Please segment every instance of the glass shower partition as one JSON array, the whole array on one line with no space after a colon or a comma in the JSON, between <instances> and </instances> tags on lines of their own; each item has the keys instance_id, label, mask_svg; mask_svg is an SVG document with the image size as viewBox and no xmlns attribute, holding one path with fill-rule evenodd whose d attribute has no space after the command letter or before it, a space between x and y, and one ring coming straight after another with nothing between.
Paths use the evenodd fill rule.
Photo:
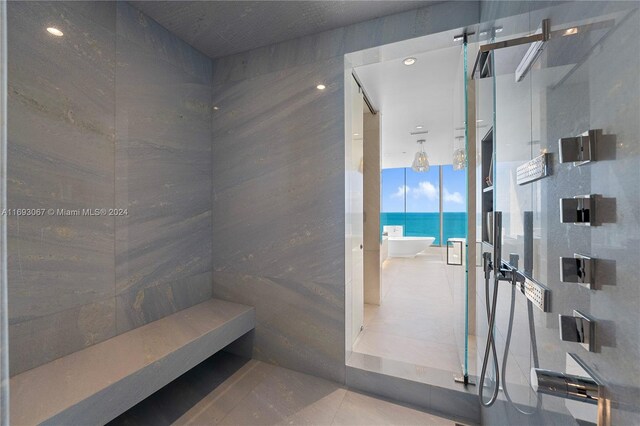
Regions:
<instances>
[{"instance_id":1,"label":"glass shower partition","mask_svg":"<svg viewBox=\"0 0 640 426\"><path fill-rule=\"evenodd\" d=\"M469 363L470 353L475 360L475 317L468 314L475 311L475 296L468 290L475 288L475 276L469 275L469 266L475 263L475 221L470 213L475 211L474 179L470 179L475 168L475 147L469 145L469 140L474 137L476 127L470 128L469 123L475 123L475 109L473 103L470 104L470 71L469 67L470 35L460 35L462 42L458 64L457 78L452 94L454 101L451 165L441 166L441 205L443 246L447 248L447 268L453 268L451 288L454 307L454 330L462 375L455 380L467 384L472 381L469 376L475 374L474 363Z\"/></svg>"},{"instance_id":2,"label":"glass shower partition","mask_svg":"<svg viewBox=\"0 0 640 426\"><path fill-rule=\"evenodd\" d=\"M485 399L495 385L501 387L497 402L483 414L486 423L501 424L507 416L513 424L570 424L596 423L596 409L560 398L541 398L531 386L530 378L533 367L569 373L572 365L567 353L573 353L586 365L595 369L608 384L611 398L608 424L632 424L637 415L637 396L619 389L637 389L633 367L624 360L637 358L637 348L619 341L615 344L603 342L599 353L558 339L559 315L569 315L577 311L597 319L600 335L605 340L614 334L637 334L637 329L616 320L625 315L637 315L637 306L624 297L618 299L617 290L638 293L636 285L629 285L621 278L637 270L638 218L623 212L637 211L638 153L638 125L640 43L636 34L639 21L637 3L617 2L569 2L546 7L526 5L524 13L506 14L499 2L487 2L483 18L487 36L481 44L505 41L542 33L544 19L548 20L550 28L548 40L494 49L487 58L484 77L481 69L476 76L476 103L479 119L492 120L492 129L484 136L478 133L477 146L483 157L477 179L491 194L479 209L478 225L489 238L487 212L502 211L502 259L550 289L550 312L544 312L533 305L513 286L500 283L495 331L501 383L492 382L493 373L485 383ZM599 285L590 288L562 281L559 259L577 253L596 257L602 270L598 273ZM563 222L560 209L561 200L595 193L597 206L593 227ZM583 165L560 156L559 139L576 137L590 131L597 133L596 161ZM533 160L547 164L547 172L535 180L523 179L523 166L531 166ZM487 332L485 311L481 307L477 313L481 354ZM478 306L484 306L484 285L478 288ZM495 21L488 19L491 14L509 16ZM485 243L485 251L491 251L493 240ZM482 268L478 268L478 280L482 277Z\"/></svg>"}]
</instances>

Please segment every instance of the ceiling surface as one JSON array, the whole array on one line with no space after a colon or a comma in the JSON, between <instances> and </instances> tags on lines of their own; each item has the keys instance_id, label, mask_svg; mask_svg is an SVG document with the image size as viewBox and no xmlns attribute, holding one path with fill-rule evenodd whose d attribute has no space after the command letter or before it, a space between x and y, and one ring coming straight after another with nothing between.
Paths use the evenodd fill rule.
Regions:
<instances>
[{"instance_id":1,"label":"ceiling surface","mask_svg":"<svg viewBox=\"0 0 640 426\"><path fill-rule=\"evenodd\" d=\"M428 155L431 164L451 164L455 137L464 135L463 130L455 130L464 126L463 113L462 47L458 45L429 52L410 55L418 60L414 65L406 66L400 58L356 68L356 72L373 104L381 113L381 137L382 141L381 158L383 168L410 167L418 148L417 139L425 139L424 148ZM409 133L428 131L427 134L413 135ZM463 139L458 140L463 145Z\"/></svg>"},{"instance_id":2,"label":"ceiling surface","mask_svg":"<svg viewBox=\"0 0 640 426\"><path fill-rule=\"evenodd\" d=\"M284 41L341 27L352 24L441 2L442 1L402 1L397 1L131 1L130 3L169 30L211 58L221 57Z\"/></svg>"}]
</instances>

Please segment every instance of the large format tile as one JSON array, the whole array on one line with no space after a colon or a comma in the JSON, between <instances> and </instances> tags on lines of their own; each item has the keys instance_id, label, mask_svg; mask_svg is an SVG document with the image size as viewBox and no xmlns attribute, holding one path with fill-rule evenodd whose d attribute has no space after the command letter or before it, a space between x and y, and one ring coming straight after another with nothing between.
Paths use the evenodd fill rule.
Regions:
<instances>
[{"instance_id":1,"label":"large format tile","mask_svg":"<svg viewBox=\"0 0 640 426\"><path fill-rule=\"evenodd\" d=\"M129 209L129 215L116 218L116 279L118 332L129 330L211 297L211 162L211 61L126 3L122 2L118 4L118 58L116 98L116 206Z\"/></svg>"},{"instance_id":2,"label":"large format tile","mask_svg":"<svg viewBox=\"0 0 640 426\"><path fill-rule=\"evenodd\" d=\"M8 221L9 247L8 263L11 335L11 374L15 374L197 303L211 297L211 61L124 2L17 2L9 4L9 92L8 203L11 208L79 209L128 208L128 216L76 216L10 217ZM64 37L54 37L45 30L49 26L61 27Z\"/></svg>"},{"instance_id":3,"label":"large format tile","mask_svg":"<svg viewBox=\"0 0 640 426\"><path fill-rule=\"evenodd\" d=\"M362 353L424 366L440 369L454 373L460 371L460 362L456 345L441 344L436 341L428 341L407 337L398 336L393 334L381 333L366 330L361 333L354 347L355 352Z\"/></svg>"},{"instance_id":4,"label":"large format tile","mask_svg":"<svg viewBox=\"0 0 640 426\"><path fill-rule=\"evenodd\" d=\"M102 341L116 335L115 302L113 298L108 298L102 301L97 301L51 314L32 318L30 320L12 323L9 327L9 345L12 354L16 354L11 360L12 373L17 374Z\"/></svg>"},{"instance_id":5,"label":"large format tile","mask_svg":"<svg viewBox=\"0 0 640 426\"><path fill-rule=\"evenodd\" d=\"M217 270L234 269L248 274L301 281L307 280L335 284L344 281L344 206L342 202L344 175L343 128L333 111L344 111L342 94L336 86L342 71L341 61L334 60L288 70L214 88L214 102L221 109L214 112L213 180L214 192L214 265ZM314 86L321 80L329 87L323 93Z\"/></svg>"},{"instance_id":6,"label":"large format tile","mask_svg":"<svg viewBox=\"0 0 640 426\"><path fill-rule=\"evenodd\" d=\"M418 409L404 406L360 393L348 391L339 409L336 414L332 424L337 425L416 425L420 424L425 425L447 425L454 426L456 422L427 413Z\"/></svg>"},{"instance_id":7,"label":"large format tile","mask_svg":"<svg viewBox=\"0 0 640 426\"><path fill-rule=\"evenodd\" d=\"M258 385L224 418L220 424L227 425L259 425L282 424L330 424L347 391L338 384L315 377L281 368L275 368L264 381Z\"/></svg>"},{"instance_id":8,"label":"large format tile","mask_svg":"<svg viewBox=\"0 0 640 426\"><path fill-rule=\"evenodd\" d=\"M210 380L202 380L197 372L189 373L189 377L196 379L206 386L215 389L201 399L186 412L176 420L174 424L181 425L219 424L231 411L235 409L252 390L269 376L275 368L273 365L254 360L245 360L246 364L244 365L218 386ZM169 399L175 398L175 394L171 389L166 392L168 405L170 406ZM219 376L218 365L209 369L210 373ZM219 354L220 357L231 356L223 352ZM156 404L150 404L150 408L153 407L157 408ZM231 358L231 360L237 360L242 358Z\"/></svg>"},{"instance_id":9,"label":"large format tile","mask_svg":"<svg viewBox=\"0 0 640 426\"><path fill-rule=\"evenodd\" d=\"M264 379L273 366L257 361L239 357L221 351L212 356L160 390L110 422L109 426L149 424L158 425L181 424L208 425L216 424L233 409L242 398Z\"/></svg>"},{"instance_id":10,"label":"large format tile","mask_svg":"<svg viewBox=\"0 0 640 426\"><path fill-rule=\"evenodd\" d=\"M382 269L382 278L386 283L388 290L380 306L365 305L365 328L352 349L356 352L443 370L458 374L461 370L461 357L459 347L463 343L458 341L454 329L455 318L463 313L457 311L452 296L452 286L444 259L445 248L432 247L425 254L412 258L391 258L386 260Z\"/></svg>"},{"instance_id":11,"label":"large format tile","mask_svg":"<svg viewBox=\"0 0 640 426\"><path fill-rule=\"evenodd\" d=\"M331 60L269 74L214 88L214 103L218 106L213 119L213 232L214 296L254 305L259 319L255 334L254 356L280 365L340 381L344 379L344 153L342 119L334 113L344 110L342 93L337 85L342 78L342 60ZM322 92L314 87L322 80L328 89Z\"/></svg>"},{"instance_id":12,"label":"large format tile","mask_svg":"<svg viewBox=\"0 0 640 426\"><path fill-rule=\"evenodd\" d=\"M122 332L161 318L168 314L194 305L211 297L211 288L212 282L211 273L207 272L191 277L181 278L145 287L141 289L121 292L116 297L116 324L118 333Z\"/></svg>"},{"instance_id":13,"label":"large format tile","mask_svg":"<svg viewBox=\"0 0 640 426\"><path fill-rule=\"evenodd\" d=\"M258 316L268 321L256 328L255 356L286 366L337 380L344 380L344 298L345 272L350 266L345 260L345 248L344 53L476 23L479 9L474 1L455 4L444 3L408 13L386 17L221 58L214 60L214 110L213 165L213 247L215 272L214 295L240 301L254 300ZM310 294L312 302L299 309L292 305L295 293ZM251 281L242 284L243 292L233 288L240 280ZM319 91L315 88L318 83L326 84L326 90ZM259 286L269 290L268 297L256 297L267 294Z\"/></svg>"},{"instance_id":14,"label":"large format tile","mask_svg":"<svg viewBox=\"0 0 640 426\"><path fill-rule=\"evenodd\" d=\"M115 7L114 3L103 3L87 9L86 4L61 2L12 2L8 7L8 117L7 200L9 208L90 209L113 207L114 189L113 185L114 173ZM8 265L10 321L13 335L10 350L11 374L15 374L108 337L114 333L113 312L105 313L103 301L114 296L114 265L113 256L114 220L110 217L63 216L47 214L37 217L8 217ZM64 27L65 37L52 37L44 28L53 24ZM93 315L104 315L101 320Z\"/></svg>"},{"instance_id":15,"label":"large format tile","mask_svg":"<svg viewBox=\"0 0 640 426\"><path fill-rule=\"evenodd\" d=\"M415 424L444 425L455 424L450 420L425 412L415 407L397 404L385 399L349 391L340 384L254 360L250 360L224 352L219 352L139 404L114 420L110 425L138 425L143 424L166 425L173 424L196 425L233 425L306 424L314 425L347 424ZM425 389L415 388L420 397ZM429 400L429 391L424 399Z\"/></svg>"},{"instance_id":16,"label":"large format tile","mask_svg":"<svg viewBox=\"0 0 640 426\"><path fill-rule=\"evenodd\" d=\"M236 273L214 272L214 296L256 307L256 325L252 353L253 357L279 365L339 381L344 380L344 320L339 298L326 291L324 285L311 282L297 282L279 279L272 279Z\"/></svg>"}]
</instances>

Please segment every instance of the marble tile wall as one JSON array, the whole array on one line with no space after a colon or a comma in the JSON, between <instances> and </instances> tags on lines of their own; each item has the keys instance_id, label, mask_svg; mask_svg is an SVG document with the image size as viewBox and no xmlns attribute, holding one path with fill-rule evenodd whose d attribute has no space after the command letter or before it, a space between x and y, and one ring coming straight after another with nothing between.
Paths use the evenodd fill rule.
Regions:
<instances>
[{"instance_id":1,"label":"marble tile wall","mask_svg":"<svg viewBox=\"0 0 640 426\"><path fill-rule=\"evenodd\" d=\"M116 92L115 203L118 208L129 208L129 215L116 218L115 249L115 278L117 333L123 332L200 302L211 297L212 240L211 191L211 61L126 2L117 2Z\"/></svg>"},{"instance_id":2,"label":"marble tile wall","mask_svg":"<svg viewBox=\"0 0 640 426\"><path fill-rule=\"evenodd\" d=\"M10 341L11 374L14 375L211 297L211 61L123 2L13 2L8 5L9 59L8 208L127 208L128 217L79 217L75 216L9 217L8 242ZM65 36L56 39L45 31L46 26L60 26Z\"/></svg>"},{"instance_id":3,"label":"marble tile wall","mask_svg":"<svg viewBox=\"0 0 640 426\"><path fill-rule=\"evenodd\" d=\"M518 224L515 207L533 211L536 243L534 275L552 289L551 312L547 314L533 309L539 367L565 372L565 353L574 352L603 380L610 403L610 424L638 424L640 420L640 381L639 358L640 288L637 277L640 246L640 142L640 125L638 120L640 79L636 70L640 67L640 39L637 34L640 18L637 2L573 2L526 10L518 3L482 2L482 22L491 22L498 17L506 17L496 21L515 33L535 30L542 18L550 18L553 30L582 23L609 21L614 26L589 32L580 38L552 39L546 46L541 68L534 68L524 82L524 98L528 104L522 118L524 132L512 133L498 124L498 167L506 172L495 184L504 188L520 163L538 155L543 148L553 155L553 175L526 187L498 193L498 207L511 214L510 222ZM514 335L509 352L510 366L506 377L509 384L524 391L516 400L527 410L536 412L532 417L520 414L503 398L491 408L483 410L483 422L490 424L575 424L562 399L544 396L539 411L529 389L529 369L534 366L532 354L535 348L530 342L526 305L519 299L516 306L514 321ZM605 137L598 142L596 162L581 166L558 162L557 140L561 137L577 135L587 129L602 129ZM561 342L558 337L558 314L570 315L575 308L597 320L597 350L591 353L576 344ZM590 193L599 195L597 217L601 221L597 227L585 227L559 223L559 198ZM558 257L582 253L597 258L596 288L589 290L578 285L560 282ZM499 301L503 306L498 313L498 351L503 352L508 318L508 293ZM507 110L521 110L509 97L498 85L497 115L505 114ZM479 311L478 322L483 330L477 334L481 341L486 337L486 316ZM508 159L510 152L524 154L524 159ZM484 295L478 290L478 306L484 305ZM512 249L522 251L517 241ZM504 75L510 80L513 86L513 75Z\"/></svg>"},{"instance_id":4,"label":"marble tile wall","mask_svg":"<svg viewBox=\"0 0 640 426\"><path fill-rule=\"evenodd\" d=\"M213 224L214 296L255 306L257 318L253 354L255 358L341 382L345 380L345 267L345 171L344 54L362 49L477 23L479 18L478 2L455 2L439 4L261 48L215 60L213 66L213 102L219 109L213 112ZM328 87L320 92L314 87L321 82Z\"/></svg>"},{"instance_id":5,"label":"marble tile wall","mask_svg":"<svg viewBox=\"0 0 640 426\"><path fill-rule=\"evenodd\" d=\"M443 3L216 60L213 72L210 61L123 2L15 3L10 4L10 49L17 54L9 58L11 91L9 197L9 207L113 207L130 209L127 217L14 219L10 224L10 289L13 374L94 343L215 295L256 306L258 319L254 350L258 358L340 381L344 380L344 160L343 53L477 23L478 2ZM68 31L57 41L42 31L51 22L63 22ZM213 101L218 107L210 121L210 84L214 86ZM314 88L320 80L329 86L323 93ZM211 289L211 263L216 268ZM45 350L32 351L35 341ZM212 166L216 185L210 187Z\"/></svg>"},{"instance_id":6,"label":"marble tile wall","mask_svg":"<svg viewBox=\"0 0 640 426\"><path fill-rule=\"evenodd\" d=\"M214 87L214 102L221 107L214 114L214 146L213 151L214 189L213 212L214 221L213 232L214 276L213 292L215 296L256 307L257 320L254 353L257 358L314 374L341 380L344 372L344 265L343 197L334 197L334 188L343 186L344 151L343 130L339 120L343 120L342 60L336 59L320 64L306 65ZM328 88L324 91L316 90L316 81L323 81Z\"/></svg>"},{"instance_id":7,"label":"marble tile wall","mask_svg":"<svg viewBox=\"0 0 640 426\"><path fill-rule=\"evenodd\" d=\"M8 89L8 140L7 203L9 208L111 208L114 204L115 75L115 8L113 4L101 3L92 8L83 3L11 2L8 6ZM79 217L51 216L47 214L39 217L9 216L8 221L8 272L11 374L15 374L111 336L115 334L114 296L114 244L115 226L113 217ZM64 27L65 37L55 38L44 29L51 25Z\"/></svg>"}]
</instances>

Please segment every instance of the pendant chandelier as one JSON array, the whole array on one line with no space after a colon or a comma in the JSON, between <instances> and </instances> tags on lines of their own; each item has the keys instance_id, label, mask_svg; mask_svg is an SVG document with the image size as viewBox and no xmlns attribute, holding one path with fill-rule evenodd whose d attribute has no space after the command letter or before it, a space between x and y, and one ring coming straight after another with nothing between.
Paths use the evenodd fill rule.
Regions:
<instances>
[{"instance_id":1,"label":"pendant chandelier","mask_svg":"<svg viewBox=\"0 0 640 426\"><path fill-rule=\"evenodd\" d=\"M454 170L461 170L465 169L466 165L466 155L464 147L460 147L461 143L465 136L455 136L456 142L454 143L453 162L452 160Z\"/></svg>"},{"instance_id":2,"label":"pendant chandelier","mask_svg":"<svg viewBox=\"0 0 640 426\"><path fill-rule=\"evenodd\" d=\"M420 146L419 151L415 155L414 160L412 164L412 169L416 172L427 172L429 169L429 164L428 157L424 149L423 145L425 142L424 138L417 141Z\"/></svg>"}]
</instances>

